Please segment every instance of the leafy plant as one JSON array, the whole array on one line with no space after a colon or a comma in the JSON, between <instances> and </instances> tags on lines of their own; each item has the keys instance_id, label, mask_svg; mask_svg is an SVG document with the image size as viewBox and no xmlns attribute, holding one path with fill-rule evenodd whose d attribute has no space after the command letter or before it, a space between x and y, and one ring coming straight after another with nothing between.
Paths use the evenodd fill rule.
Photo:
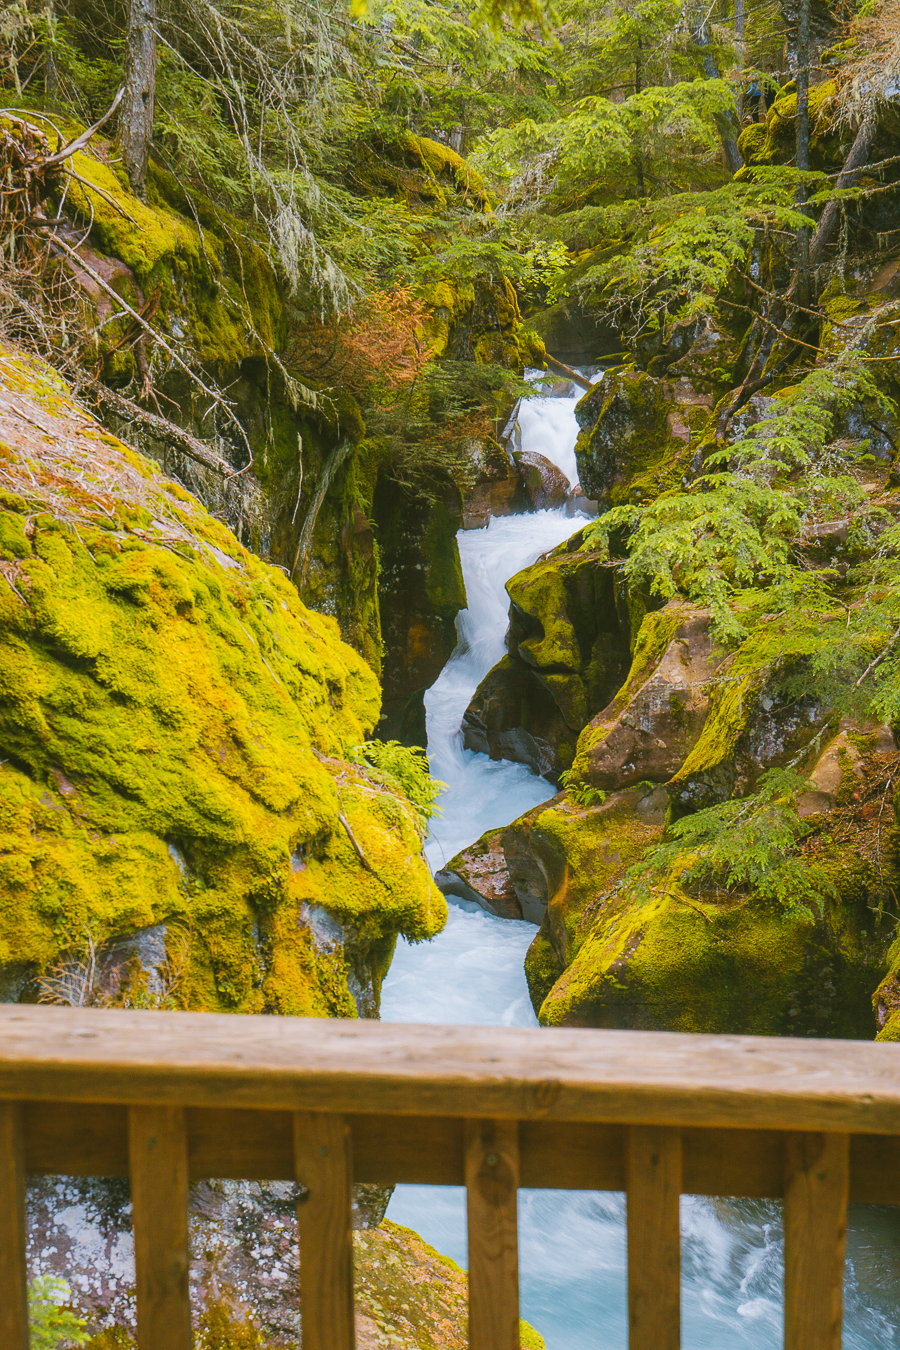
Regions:
<instances>
[{"instance_id":1,"label":"leafy plant","mask_svg":"<svg viewBox=\"0 0 900 1350\"><path fill-rule=\"evenodd\" d=\"M826 899L835 894L835 887L824 867L799 856L799 846L812 828L797 812L797 798L813 787L800 775L788 769L769 769L760 779L755 792L748 797L729 800L678 820L670 826L663 842L652 848L625 875L624 890L644 903L656 895L670 893L678 900L680 890L693 897L723 898L739 894L752 895L777 903L788 914L821 912Z\"/></svg>"},{"instance_id":2,"label":"leafy plant","mask_svg":"<svg viewBox=\"0 0 900 1350\"><path fill-rule=\"evenodd\" d=\"M804 542L814 540L816 525L839 516L855 516L858 527L871 534L875 522L867 518L865 492L851 471L852 461L846 447L831 444L835 421L839 413L866 396L884 402L868 369L852 352L830 367L816 368L792 389L783 391L745 437L708 455L707 468L687 489L665 493L646 507L626 506L612 509L585 532L585 549L609 541L610 531L624 528L630 535L624 571L631 583L649 586L656 595L667 600L680 593L709 608L721 638L743 640L748 630L733 601L749 588L767 587L770 606L777 611L788 601L795 605L798 591L828 609L827 576L810 576L803 557Z\"/></svg>"},{"instance_id":3,"label":"leafy plant","mask_svg":"<svg viewBox=\"0 0 900 1350\"><path fill-rule=\"evenodd\" d=\"M409 801L417 815L420 827L424 834L430 819L442 813L436 802L446 784L431 777L426 751L420 747L407 747L396 741L371 740L351 749L347 756L350 761L365 768L368 775L393 791L400 793Z\"/></svg>"},{"instance_id":4,"label":"leafy plant","mask_svg":"<svg viewBox=\"0 0 900 1350\"><path fill-rule=\"evenodd\" d=\"M89 1339L86 1329L87 1323L68 1308L72 1293L70 1286L65 1280L50 1276L41 1276L32 1281L29 1288L29 1323L31 1350L69 1350L86 1345Z\"/></svg>"},{"instance_id":5,"label":"leafy plant","mask_svg":"<svg viewBox=\"0 0 900 1350\"><path fill-rule=\"evenodd\" d=\"M559 782L565 789L567 796L579 806L586 809L596 805L600 805L607 800L608 793L589 784L572 782L572 770L563 772L560 776Z\"/></svg>"}]
</instances>

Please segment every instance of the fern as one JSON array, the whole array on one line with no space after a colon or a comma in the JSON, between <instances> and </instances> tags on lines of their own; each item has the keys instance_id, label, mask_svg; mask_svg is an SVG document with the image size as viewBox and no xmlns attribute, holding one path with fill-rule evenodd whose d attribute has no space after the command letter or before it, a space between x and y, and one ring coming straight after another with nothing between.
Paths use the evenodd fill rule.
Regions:
<instances>
[{"instance_id":1,"label":"fern","mask_svg":"<svg viewBox=\"0 0 900 1350\"><path fill-rule=\"evenodd\" d=\"M446 784L431 777L425 750L419 747L407 747L396 741L370 740L350 750L347 757L352 762L364 767L369 777L405 797L414 809L422 832L426 833L429 820L442 813L436 802Z\"/></svg>"},{"instance_id":2,"label":"fern","mask_svg":"<svg viewBox=\"0 0 900 1350\"><path fill-rule=\"evenodd\" d=\"M762 776L753 795L705 808L670 825L665 841L644 853L642 860L627 871L624 883L625 892L643 903L666 890L668 882L700 898L704 893L715 898L752 895L779 905L787 915L821 913L826 899L835 895L835 888L825 869L797 855L800 845L812 827L797 814L797 798L812 787L803 777L787 769L771 769Z\"/></svg>"}]
</instances>

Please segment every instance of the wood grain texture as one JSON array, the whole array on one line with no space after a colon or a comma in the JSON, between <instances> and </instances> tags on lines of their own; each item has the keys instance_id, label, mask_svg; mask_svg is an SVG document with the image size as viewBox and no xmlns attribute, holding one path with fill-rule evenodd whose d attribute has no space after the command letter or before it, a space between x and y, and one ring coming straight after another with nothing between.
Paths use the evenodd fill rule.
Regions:
<instances>
[{"instance_id":1,"label":"wood grain texture","mask_svg":"<svg viewBox=\"0 0 900 1350\"><path fill-rule=\"evenodd\" d=\"M189 1288L188 1175L187 1144L184 1114L178 1107L132 1107L129 1111L129 1153L134 1230L138 1332L138 1350L190 1350L193 1345Z\"/></svg>"},{"instance_id":2,"label":"wood grain texture","mask_svg":"<svg viewBox=\"0 0 900 1350\"><path fill-rule=\"evenodd\" d=\"M528 1120L548 1119L734 1128L790 1129L900 1135L900 1044L594 1030L446 1027L335 1020L2 1005L0 1009L0 1098L112 1102Z\"/></svg>"},{"instance_id":3,"label":"wood grain texture","mask_svg":"<svg viewBox=\"0 0 900 1350\"><path fill-rule=\"evenodd\" d=\"M784 1232L785 1264L785 1350L840 1350L842 1339L843 1287L849 1179L849 1138L845 1135L804 1132L786 1136L785 1145Z\"/></svg>"},{"instance_id":4,"label":"wood grain texture","mask_svg":"<svg viewBox=\"0 0 900 1350\"><path fill-rule=\"evenodd\" d=\"M0 1345L5 1350L28 1350L28 1306L27 1295L25 1205L25 1177L23 1153L21 1111L17 1103L0 1103Z\"/></svg>"},{"instance_id":5,"label":"wood grain texture","mask_svg":"<svg viewBox=\"0 0 900 1350\"><path fill-rule=\"evenodd\" d=\"M517 1202L519 1175L518 1129L513 1121L471 1120L466 1123L465 1152L465 1176L467 1191L468 1262L469 1268L469 1350L520 1350Z\"/></svg>"},{"instance_id":6,"label":"wood grain texture","mask_svg":"<svg viewBox=\"0 0 900 1350\"><path fill-rule=\"evenodd\" d=\"M349 1115L355 1181L383 1184L404 1183L446 1185L464 1185L464 1122L453 1117ZM95 1103L33 1102L22 1104L26 1171L37 1175L128 1176L127 1107ZM293 1114L279 1111L203 1107L186 1109L190 1179L294 1180ZM533 1120L519 1124L520 1187L625 1191L625 1126L614 1124ZM723 1197L780 1198L783 1192L785 1131L687 1128L683 1130L683 1193ZM851 1140L850 1201L856 1203L900 1204L900 1138L887 1135L855 1135Z\"/></svg>"},{"instance_id":7,"label":"wood grain texture","mask_svg":"<svg viewBox=\"0 0 900 1350\"><path fill-rule=\"evenodd\" d=\"M294 1117L296 1179L305 1189L298 1201L298 1221L300 1237L300 1274L302 1350L355 1350L353 1284L352 1208L351 1193L352 1176L351 1133L345 1117L328 1113L297 1113Z\"/></svg>"},{"instance_id":8,"label":"wood grain texture","mask_svg":"<svg viewBox=\"0 0 900 1350\"><path fill-rule=\"evenodd\" d=\"M680 1298L681 1276L680 1239L680 1196L682 1185L682 1151L680 1134L677 1130L650 1126L635 1126L629 1130L627 1154L627 1222L629 1350L680 1350Z\"/></svg>"}]
</instances>

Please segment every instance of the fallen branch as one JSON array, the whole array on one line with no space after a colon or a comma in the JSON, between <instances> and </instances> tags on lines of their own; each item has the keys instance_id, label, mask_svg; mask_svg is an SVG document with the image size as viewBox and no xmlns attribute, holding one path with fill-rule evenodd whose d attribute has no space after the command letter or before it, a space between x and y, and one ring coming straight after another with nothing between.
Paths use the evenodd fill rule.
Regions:
<instances>
[{"instance_id":1,"label":"fallen branch","mask_svg":"<svg viewBox=\"0 0 900 1350\"><path fill-rule=\"evenodd\" d=\"M546 364L553 371L564 376L585 390L590 391L593 387L592 382L578 371L549 354L545 353Z\"/></svg>"},{"instance_id":2,"label":"fallen branch","mask_svg":"<svg viewBox=\"0 0 900 1350\"><path fill-rule=\"evenodd\" d=\"M158 343L197 386L204 393L213 400L216 405L221 406L238 430L248 453L252 457L252 452L244 429L231 408L219 393L209 388L161 335L131 306L73 249L63 240L54 234L51 238L52 245L65 251L116 304L120 305L140 326L154 342Z\"/></svg>"},{"instance_id":3,"label":"fallen branch","mask_svg":"<svg viewBox=\"0 0 900 1350\"><path fill-rule=\"evenodd\" d=\"M291 580L300 564L299 585L304 584L315 524L324 499L337 471L355 448L353 441L345 438L333 452L323 468L315 496L300 533L290 575Z\"/></svg>"},{"instance_id":4,"label":"fallen branch","mask_svg":"<svg viewBox=\"0 0 900 1350\"><path fill-rule=\"evenodd\" d=\"M348 821L342 813L338 812L338 819L345 830L351 843L361 862L365 869L374 875L376 875L373 868L366 857L354 834Z\"/></svg>"},{"instance_id":5,"label":"fallen branch","mask_svg":"<svg viewBox=\"0 0 900 1350\"><path fill-rule=\"evenodd\" d=\"M234 476L234 470L205 444L167 419L144 409L126 397L95 380L88 386L103 406L119 416L139 423L153 436L208 468L227 477Z\"/></svg>"}]
</instances>

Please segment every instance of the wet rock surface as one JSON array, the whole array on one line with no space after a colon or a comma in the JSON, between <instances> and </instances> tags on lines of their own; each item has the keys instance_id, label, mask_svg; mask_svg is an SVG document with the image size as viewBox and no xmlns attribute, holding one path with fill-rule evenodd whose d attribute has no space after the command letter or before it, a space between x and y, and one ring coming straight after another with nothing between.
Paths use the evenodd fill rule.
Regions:
<instances>
[{"instance_id":1,"label":"wet rock surface","mask_svg":"<svg viewBox=\"0 0 900 1350\"><path fill-rule=\"evenodd\" d=\"M604 703L621 681L628 664L627 603L617 588L614 573L600 552L579 552L580 534L506 583L511 602L508 654L481 682L465 714L463 729L466 746L495 757L528 763L534 770L554 780L572 764L578 734L589 718L591 708Z\"/></svg>"},{"instance_id":2,"label":"wet rock surface","mask_svg":"<svg viewBox=\"0 0 900 1350\"><path fill-rule=\"evenodd\" d=\"M570 491L569 481L562 471L543 455L535 451L523 451L514 453L515 463L521 477L524 493L533 510L555 509L565 504Z\"/></svg>"},{"instance_id":3,"label":"wet rock surface","mask_svg":"<svg viewBox=\"0 0 900 1350\"><path fill-rule=\"evenodd\" d=\"M206 1344L250 1350L295 1350L300 1335L299 1266L296 1214L298 1186L288 1182L209 1181L196 1183L191 1190L190 1232L192 1255L190 1282L196 1329ZM125 1180L87 1180L49 1177L33 1180L28 1189L28 1260L31 1279L53 1276L66 1282L71 1310L86 1320L88 1333L117 1350L132 1350L135 1324L134 1255L129 1188ZM439 1255L410 1230L383 1220L391 1188L355 1186L354 1201L357 1343L361 1350L428 1350L438 1346L461 1350L466 1346L466 1275L455 1263ZM522 1346L527 1350L543 1350L542 1338L522 1323Z\"/></svg>"}]
</instances>

